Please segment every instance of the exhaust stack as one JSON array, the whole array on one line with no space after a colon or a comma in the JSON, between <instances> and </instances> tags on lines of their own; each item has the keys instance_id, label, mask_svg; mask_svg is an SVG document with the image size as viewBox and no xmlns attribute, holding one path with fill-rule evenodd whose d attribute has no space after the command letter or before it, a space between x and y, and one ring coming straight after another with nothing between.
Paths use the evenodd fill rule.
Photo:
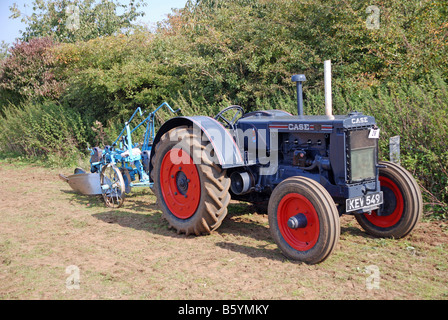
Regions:
<instances>
[{"instance_id":1,"label":"exhaust stack","mask_svg":"<svg viewBox=\"0 0 448 320\"><path fill-rule=\"evenodd\" d=\"M325 113L328 117L333 115L332 104L331 73L331 60L327 60L325 61L324 62L324 74L325 94Z\"/></svg>"},{"instance_id":2,"label":"exhaust stack","mask_svg":"<svg viewBox=\"0 0 448 320\"><path fill-rule=\"evenodd\" d=\"M306 79L305 75L301 74L297 75L293 75L292 77L292 81L297 83L297 104L298 114L299 116L303 116L303 99L302 82L306 81Z\"/></svg>"}]
</instances>

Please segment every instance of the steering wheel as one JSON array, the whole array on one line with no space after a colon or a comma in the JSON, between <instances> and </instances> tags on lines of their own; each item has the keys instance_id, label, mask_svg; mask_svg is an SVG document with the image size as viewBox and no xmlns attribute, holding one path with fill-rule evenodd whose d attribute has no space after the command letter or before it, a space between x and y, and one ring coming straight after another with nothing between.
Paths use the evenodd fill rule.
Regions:
<instances>
[{"instance_id":1,"label":"steering wheel","mask_svg":"<svg viewBox=\"0 0 448 320\"><path fill-rule=\"evenodd\" d=\"M232 105L224 109L217 114L214 119L217 120L221 119L222 120L226 123L226 128L231 128L233 129L239 115L242 116L245 114L244 109L240 106L236 105ZM232 119L230 120L225 117L224 114L231 110L236 110L236 112Z\"/></svg>"}]
</instances>

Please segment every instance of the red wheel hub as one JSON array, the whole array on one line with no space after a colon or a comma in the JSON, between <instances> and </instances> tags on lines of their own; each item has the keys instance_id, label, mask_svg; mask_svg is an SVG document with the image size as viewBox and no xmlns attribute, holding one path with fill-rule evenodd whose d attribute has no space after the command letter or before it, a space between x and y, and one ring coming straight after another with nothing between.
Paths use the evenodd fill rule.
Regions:
<instances>
[{"instance_id":1,"label":"red wheel hub","mask_svg":"<svg viewBox=\"0 0 448 320\"><path fill-rule=\"evenodd\" d=\"M378 216L376 210L371 212L371 214L365 214L366 219L374 225L378 227L385 228L391 227L395 225L401 219L404 209L404 201L403 196L400 190L396 184L390 179L380 175L379 180L382 188L387 188L392 191L396 204L394 209L389 215ZM385 197L384 202L389 201ZM394 199L389 199L390 202Z\"/></svg>"},{"instance_id":2,"label":"red wheel hub","mask_svg":"<svg viewBox=\"0 0 448 320\"><path fill-rule=\"evenodd\" d=\"M194 215L199 204L201 193L201 187L199 174L197 168L189 154L182 149L174 148L163 157L160 173L161 191L166 205L173 215L180 219L187 219Z\"/></svg>"},{"instance_id":3,"label":"red wheel hub","mask_svg":"<svg viewBox=\"0 0 448 320\"><path fill-rule=\"evenodd\" d=\"M280 232L287 243L293 248L299 251L306 251L312 248L316 244L319 237L320 230L319 217L314 207L309 200L302 195L295 193L290 193L283 197L278 206L277 213L277 220ZM288 226L288 219L299 214L303 214L306 218L306 225L305 227L293 229Z\"/></svg>"}]
</instances>

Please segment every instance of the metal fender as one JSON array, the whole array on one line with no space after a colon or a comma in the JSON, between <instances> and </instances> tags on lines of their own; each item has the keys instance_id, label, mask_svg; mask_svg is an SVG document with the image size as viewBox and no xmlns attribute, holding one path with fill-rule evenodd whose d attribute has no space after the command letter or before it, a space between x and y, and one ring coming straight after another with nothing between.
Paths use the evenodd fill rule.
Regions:
<instances>
[{"instance_id":1,"label":"metal fender","mask_svg":"<svg viewBox=\"0 0 448 320\"><path fill-rule=\"evenodd\" d=\"M194 116L190 117L179 117L173 118L164 123L158 131L153 143L154 148L165 133L176 127L183 126L190 126L201 131L211 143L217 156L220 166L224 169L238 167L244 165L243 157L233 137L223 125L211 117L203 116ZM150 162L150 171L152 168L151 161ZM154 153L152 151L151 155L151 159Z\"/></svg>"}]
</instances>

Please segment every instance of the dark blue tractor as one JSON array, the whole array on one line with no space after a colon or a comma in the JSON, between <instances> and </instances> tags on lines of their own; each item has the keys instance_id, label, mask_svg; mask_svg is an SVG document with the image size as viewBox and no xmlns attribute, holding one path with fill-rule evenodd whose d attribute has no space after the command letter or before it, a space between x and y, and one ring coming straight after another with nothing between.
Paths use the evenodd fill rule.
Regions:
<instances>
[{"instance_id":1,"label":"dark blue tractor","mask_svg":"<svg viewBox=\"0 0 448 320\"><path fill-rule=\"evenodd\" d=\"M302 75L295 75L292 80L297 82L298 116L280 110L260 111L245 113L241 106L231 106L221 111L215 118L200 116L172 118L162 126L155 137L148 167L153 188L164 217L178 233L202 235L210 233L218 228L226 215L229 202L233 199L255 203L267 210L271 235L285 256L289 258L311 264L318 263L327 258L337 244L340 234L340 216L344 214L354 215L363 229L373 236L402 238L411 232L422 214L422 197L419 187L410 173L397 164L378 160L378 144L379 130L373 117L356 112L345 115L305 116L303 110L301 83L307 79Z\"/></svg>"}]
</instances>

